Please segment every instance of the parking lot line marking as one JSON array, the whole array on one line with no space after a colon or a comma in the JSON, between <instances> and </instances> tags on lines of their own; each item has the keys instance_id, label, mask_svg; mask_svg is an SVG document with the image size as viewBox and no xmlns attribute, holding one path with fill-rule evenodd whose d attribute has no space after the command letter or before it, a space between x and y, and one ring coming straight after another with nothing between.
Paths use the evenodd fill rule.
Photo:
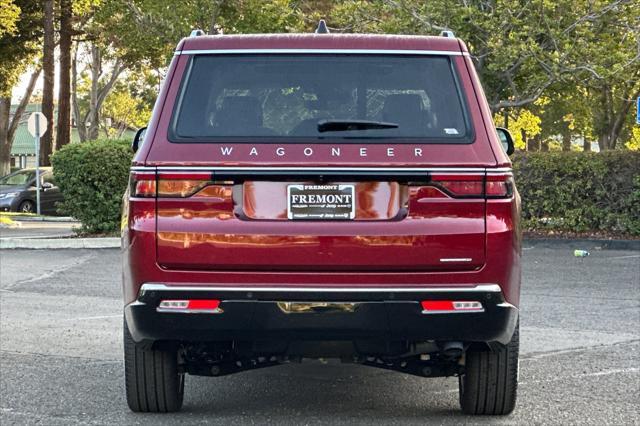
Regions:
<instances>
[{"instance_id":1,"label":"parking lot line marking","mask_svg":"<svg viewBox=\"0 0 640 426\"><path fill-rule=\"evenodd\" d=\"M573 375L559 377L555 375L553 378L547 379L524 381L518 383L519 386L524 386L532 384L545 383L549 382L562 381L569 379L576 379L592 377L604 376L617 374L621 374L636 373L640 371L640 368L634 367L628 367L630 368L614 369L601 371L597 372L577 374Z\"/></svg>"},{"instance_id":2,"label":"parking lot line marking","mask_svg":"<svg viewBox=\"0 0 640 426\"><path fill-rule=\"evenodd\" d=\"M608 257L605 259L619 259L636 258L640 258L640 255L627 255L623 256Z\"/></svg>"},{"instance_id":3,"label":"parking lot line marking","mask_svg":"<svg viewBox=\"0 0 640 426\"><path fill-rule=\"evenodd\" d=\"M88 320L101 319L114 318L118 318L122 317L122 314L119 314L115 315L108 315L98 316L84 317L70 318L63 320L66 321L71 321Z\"/></svg>"}]
</instances>

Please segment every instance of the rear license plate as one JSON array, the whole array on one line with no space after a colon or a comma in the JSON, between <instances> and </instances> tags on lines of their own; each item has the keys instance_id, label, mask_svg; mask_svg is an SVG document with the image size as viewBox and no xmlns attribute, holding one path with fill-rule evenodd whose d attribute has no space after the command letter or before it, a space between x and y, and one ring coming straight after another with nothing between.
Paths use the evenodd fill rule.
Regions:
<instances>
[{"instance_id":1,"label":"rear license plate","mask_svg":"<svg viewBox=\"0 0 640 426\"><path fill-rule=\"evenodd\" d=\"M287 188L287 205L288 219L325 220L346 220L355 218L354 185L289 185Z\"/></svg>"}]
</instances>

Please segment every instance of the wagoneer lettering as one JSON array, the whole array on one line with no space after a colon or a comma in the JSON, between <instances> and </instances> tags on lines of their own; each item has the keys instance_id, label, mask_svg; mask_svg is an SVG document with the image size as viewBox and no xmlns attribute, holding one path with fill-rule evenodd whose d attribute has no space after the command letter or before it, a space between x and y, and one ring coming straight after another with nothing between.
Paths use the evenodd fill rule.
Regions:
<instances>
[{"instance_id":1,"label":"wagoneer lettering","mask_svg":"<svg viewBox=\"0 0 640 426\"><path fill-rule=\"evenodd\" d=\"M510 136L494 126L472 61L463 42L448 34L441 37L329 34L192 36L179 42L143 141L134 141L135 153L123 214L124 343L127 403L133 411L169 412L181 409L186 376L218 376L310 358L331 358L426 377L458 376L461 410L475 414L509 414L515 406L517 382L520 276L519 200L508 155L512 148ZM503 132L505 147L496 132Z\"/></svg>"},{"instance_id":2,"label":"wagoneer lettering","mask_svg":"<svg viewBox=\"0 0 640 426\"><path fill-rule=\"evenodd\" d=\"M231 146L219 146L221 157L232 157L245 158L248 156L254 156L258 157L263 154L266 157L272 157L274 153L280 157L299 154L300 150L305 157L314 157L323 158L327 156L328 151L332 157L342 157L342 149L334 147L320 147L316 148L307 146L296 146L288 148L277 146L279 147L268 148L252 146L241 146L237 147ZM366 147L356 146L359 156L367 157L369 150L377 152L375 153L389 158L396 157L396 151L398 148L390 146L384 146ZM404 149L400 148L403 156L416 158L422 156L422 148Z\"/></svg>"}]
</instances>

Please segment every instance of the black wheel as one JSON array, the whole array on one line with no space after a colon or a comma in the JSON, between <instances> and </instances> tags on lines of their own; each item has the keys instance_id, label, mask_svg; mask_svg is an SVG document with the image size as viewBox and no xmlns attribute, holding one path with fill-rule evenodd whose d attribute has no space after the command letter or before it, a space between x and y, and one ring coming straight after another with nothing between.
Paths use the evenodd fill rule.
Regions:
<instances>
[{"instance_id":1,"label":"black wheel","mask_svg":"<svg viewBox=\"0 0 640 426\"><path fill-rule=\"evenodd\" d=\"M178 374L178 359L177 350L142 349L136 345L131 336L125 321L124 331L125 381L128 407L135 412L173 412L178 411L182 408L184 389L184 374Z\"/></svg>"},{"instance_id":2,"label":"black wheel","mask_svg":"<svg viewBox=\"0 0 640 426\"><path fill-rule=\"evenodd\" d=\"M465 355L465 373L459 377L459 386L460 404L463 412L467 414L490 415L506 415L511 413L515 407L517 394L519 338L519 327L517 324L513 337L507 345L496 348L492 351L484 351L469 349Z\"/></svg>"},{"instance_id":3,"label":"black wheel","mask_svg":"<svg viewBox=\"0 0 640 426\"><path fill-rule=\"evenodd\" d=\"M32 201L26 200L19 204L18 211L22 213L34 213L36 209L35 210L35 205Z\"/></svg>"}]
</instances>

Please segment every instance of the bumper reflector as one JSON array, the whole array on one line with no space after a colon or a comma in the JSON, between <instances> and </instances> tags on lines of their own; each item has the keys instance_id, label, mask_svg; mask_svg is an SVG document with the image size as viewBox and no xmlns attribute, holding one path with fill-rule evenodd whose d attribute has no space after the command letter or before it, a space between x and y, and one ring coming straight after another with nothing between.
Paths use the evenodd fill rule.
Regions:
<instances>
[{"instance_id":1,"label":"bumper reflector","mask_svg":"<svg viewBox=\"0 0 640 426\"><path fill-rule=\"evenodd\" d=\"M158 312L169 312L192 313L220 313L224 312L219 308L220 300L214 299L195 299L191 300L165 300L161 301L157 309Z\"/></svg>"},{"instance_id":2,"label":"bumper reflector","mask_svg":"<svg viewBox=\"0 0 640 426\"><path fill-rule=\"evenodd\" d=\"M431 301L421 301L422 311L423 314L438 313L447 313L470 312L483 312L484 309L481 303L477 301L459 301L437 300Z\"/></svg>"}]
</instances>

